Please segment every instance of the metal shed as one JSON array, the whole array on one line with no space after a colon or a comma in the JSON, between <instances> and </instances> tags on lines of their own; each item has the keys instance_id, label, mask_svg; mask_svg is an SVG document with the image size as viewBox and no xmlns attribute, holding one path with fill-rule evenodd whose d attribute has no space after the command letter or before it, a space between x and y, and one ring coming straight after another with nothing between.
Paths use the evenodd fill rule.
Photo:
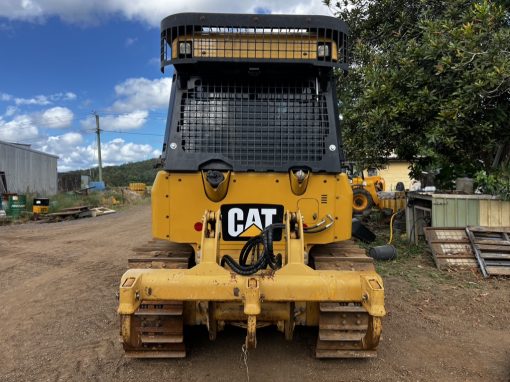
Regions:
<instances>
[{"instance_id":1,"label":"metal shed","mask_svg":"<svg viewBox=\"0 0 510 382\"><path fill-rule=\"evenodd\" d=\"M34 193L43 196L53 195L57 193L57 156L35 150L28 145L17 144L0 141L0 172L5 172L6 183L8 192L21 194L30 193Z\"/></svg>"},{"instance_id":2,"label":"metal shed","mask_svg":"<svg viewBox=\"0 0 510 382\"><path fill-rule=\"evenodd\" d=\"M410 192L407 196L406 219L407 236L417 243L419 236L423 235L423 227L429 225L432 227L459 227L474 226L497 227L506 227L510 226L510 201L501 200L497 197L491 195L477 194L452 194L417 192Z\"/></svg>"}]
</instances>

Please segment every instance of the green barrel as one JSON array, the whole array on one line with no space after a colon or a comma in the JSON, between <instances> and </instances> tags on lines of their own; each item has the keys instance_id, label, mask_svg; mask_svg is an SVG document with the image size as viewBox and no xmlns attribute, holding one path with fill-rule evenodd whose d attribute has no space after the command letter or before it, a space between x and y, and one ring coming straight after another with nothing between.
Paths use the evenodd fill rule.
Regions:
<instances>
[{"instance_id":1,"label":"green barrel","mask_svg":"<svg viewBox=\"0 0 510 382\"><path fill-rule=\"evenodd\" d=\"M16 218L20 216L22 212L26 210L26 196L24 195L9 195L7 215L11 216L15 218Z\"/></svg>"}]
</instances>

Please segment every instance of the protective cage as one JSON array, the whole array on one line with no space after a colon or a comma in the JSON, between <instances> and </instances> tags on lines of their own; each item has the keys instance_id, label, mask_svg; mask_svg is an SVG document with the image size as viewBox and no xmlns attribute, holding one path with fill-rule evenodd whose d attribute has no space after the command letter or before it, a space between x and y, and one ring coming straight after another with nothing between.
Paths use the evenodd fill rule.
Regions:
<instances>
[{"instance_id":1,"label":"protective cage","mask_svg":"<svg viewBox=\"0 0 510 382\"><path fill-rule=\"evenodd\" d=\"M169 139L167 169L172 170L196 170L206 163L217 160L227 164L235 171L286 171L295 166L307 167L315 171L338 172L340 167L341 151L338 146L339 142L337 134L338 127L334 111L334 92L329 85L326 89L321 87L315 78L307 79L253 80L216 78L212 79L193 77L188 83L187 89L177 92L174 105L172 127Z\"/></svg>"},{"instance_id":2,"label":"protective cage","mask_svg":"<svg viewBox=\"0 0 510 382\"><path fill-rule=\"evenodd\" d=\"M324 16L280 15L260 15L183 13L166 17L161 24L161 72L165 66L172 64L194 63L202 61L281 62L296 62L347 69L347 25L337 18Z\"/></svg>"}]
</instances>

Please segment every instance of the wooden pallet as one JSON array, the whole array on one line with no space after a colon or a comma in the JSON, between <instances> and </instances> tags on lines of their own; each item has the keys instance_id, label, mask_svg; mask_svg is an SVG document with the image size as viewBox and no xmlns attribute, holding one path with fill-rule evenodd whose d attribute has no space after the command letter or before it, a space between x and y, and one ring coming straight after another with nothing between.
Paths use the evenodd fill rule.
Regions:
<instances>
[{"instance_id":1,"label":"wooden pallet","mask_svg":"<svg viewBox=\"0 0 510 382\"><path fill-rule=\"evenodd\" d=\"M425 227L424 231L426 239L430 247L434 261L438 269L443 269L460 267L477 268L477 261L473 252L469 238L464 228L430 227Z\"/></svg>"},{"instance_id":2,"label":"wooden pallet","mask_svg":"<svg viewBox=\"0 0 510 382\"><path fill-rule=\"evenodd\" d=\"M510 227L477 227L467 226L466 233L469 238L471 245L483 275L486 278L493 275L505 275L510 276Z\"/></svg>"}]
</instances>

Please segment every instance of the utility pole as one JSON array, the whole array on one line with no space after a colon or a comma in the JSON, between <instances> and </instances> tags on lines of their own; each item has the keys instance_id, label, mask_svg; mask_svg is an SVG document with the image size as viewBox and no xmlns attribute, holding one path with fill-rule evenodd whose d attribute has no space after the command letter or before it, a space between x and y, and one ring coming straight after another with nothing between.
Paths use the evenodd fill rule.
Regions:
<instances>
[{"instance_id":1,"label":"utility pole","mask_svg":"<svg viewBox=\"0 0 510 382\"><path fill-rule=\"evenodd\" d=\"M101 148L101 144L100 135L101 129L100 131L99 116L97 113L94 113L96 122L97 145L98 153L98 181L101 182L103 181L102 174L102 167Z\"/></svg>"}]
</instances>

